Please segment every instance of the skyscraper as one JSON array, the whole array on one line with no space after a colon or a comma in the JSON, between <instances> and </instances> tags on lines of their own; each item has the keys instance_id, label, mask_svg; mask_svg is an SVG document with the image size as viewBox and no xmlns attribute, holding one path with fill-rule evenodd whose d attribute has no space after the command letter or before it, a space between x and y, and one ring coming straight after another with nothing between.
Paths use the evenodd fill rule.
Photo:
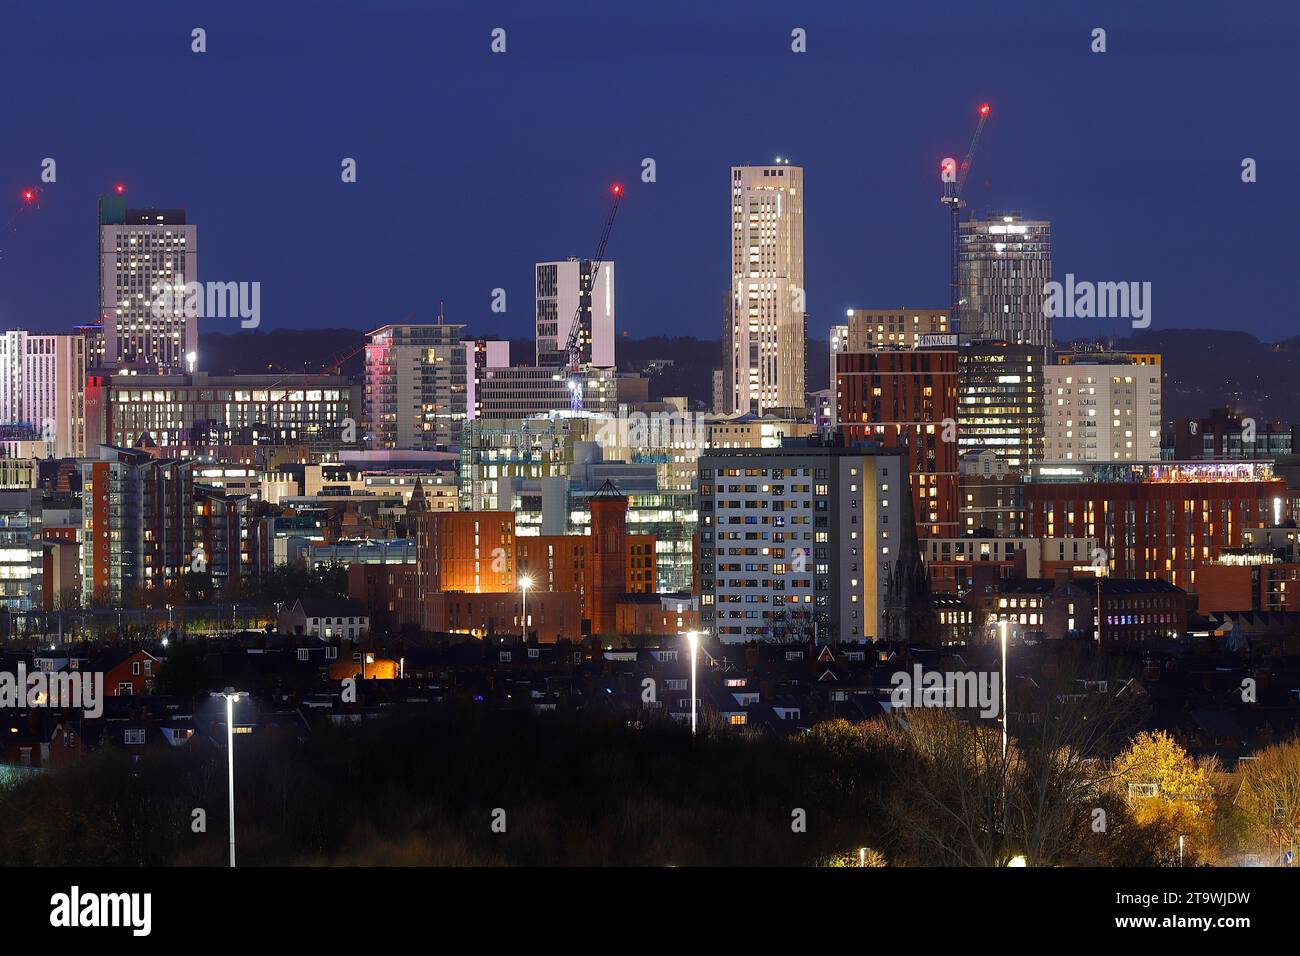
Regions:
<instances>
[{"instance_id":1,"label":"skyscraper","mask_svg":"<svg viewBox=\"0 0 1300 956\"><path fill-rule=\"evenodd\" d=\"M0 334L0 423L20 427L45 443L45 456L58 458L83 457L86 453L86 420L85 399L87 362L85 342L81 335L41 335L15 330Z\"/></svg>"},{"instance_id":2,"label":"skyscraper","mask_svg":"<svg viewBox=\"0 0 1300 956\"><path fill-rule=\"evenodd\" d=\"M785 163L731 168L731 284L724 320L724 395L729 411L762 413L772 408L802 409L806 407L805 368L806 310L804 276L803 212L803 169Z\"/></svg>"},{"instance_id":3,"label":"skyscraper","mask_svg":"<svg viewBox=\"0 0 1300 956\"><path fill-rule=\"evenodd\" d=\"M959 367L957 431L960 453L982 448L992 450L1012 468L1023 470L1042 459L1044 446L1043 349L1036 345L1016 345L1002 341L972 343L959 348Z\"/></svg>"},{"instance_id":4,"label":"skyscraper","mask_svg":"<svg viewBox=\"0 0 1300 956\"><path fill-rule=\"evenodd\" d=\"M1001 340L1013 344L1031 344L1046 350L1052 343L1051 323L1045 312L1046 285L1052 279L1051 222L1040 220L1026 220L1017 215L991 215L986 218L963 221L960 226L959 259L959 281L962 300L960 330L964 341Z\"/></svg>"},{"instance_id":5,"label":"skyscraper","mask_svg":"<svg viewBox=\"0 0 1300 956\"><path fill-rule=\"evenodd\" d=\"M197 351L197 314L185 307L184 284L197 281L197 249L196 226L187 223L184 209L128 209L122 196L106 196L99 199L99 264L100 290L99 313L103 328L103 367L109 369L127 368L158 374L185 372L187 354Z\"/></svg>"},{"instance_id":6,"label":"skyscraper","mask_svg":"<svg viewBox=\"0 0 1300 956\"><path fill-rule=\"evenodd\" d=\"M471 353L462 341L464 324L391 324L368 333L369 343L365 348L366 362L365 406L367 430L372 433L374 448L430 450L460 440L460 431L468 416L467 360Z\"/></svg>"},{"instance_id":7,"label":"skyscraper","mask_svg":"<svg viewBox=\"0 0 1300 956\"><path fill-rule=\"evenodd\" d=\"M602 368L613 368L615 364L615 277L613 261L602 261L593 282L591 278L592 261L572 258L566 261L542 262L535 265L535 284L536 360L539 367L564 366L568 361L567 344L576 314L580 320L579 348L580 362ZM582 291L590 282L591 286L589 294Z\"/></svg>"}]
</instances>

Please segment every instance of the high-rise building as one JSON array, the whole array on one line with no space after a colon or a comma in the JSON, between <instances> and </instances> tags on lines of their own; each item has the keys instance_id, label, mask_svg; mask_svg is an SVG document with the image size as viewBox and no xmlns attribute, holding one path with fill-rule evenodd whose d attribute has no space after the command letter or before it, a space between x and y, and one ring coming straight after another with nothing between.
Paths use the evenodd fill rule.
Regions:
<instances>
[{"instance_id":1,"label":"high-rise building","mask_svg":"<svg viewBox=\"0 0 1300 956\"><path fill-rule=\"evenodd\" d=\"M471 353L462 342L464 324L389 324L369 333L366 348L366 427L373 437L373 447L418 450L431 449L459 441L460 432L468 416L467 362Z\"/></svg>"},{"instance_id":2,"label":"high-rise building","mask_svg":"<svg viewBox=\"0 0 1300 956\"><path fill-rule=\"evenodd\" d=\"M21 428L44 444L45 457L65 458L82 457L86 454L86 359L85 342L81 335L41 335L20 331L0 333L0 423Z\"/></svg>"},{"instance_id":3,"label":"high-rise building","mask_svg":"<svg viewBox=\"0 0 1300 956\"><path fill-rule=\"evenodd\" d=\"M1051 224L1043 220L1026 220L1017 215L991 215L983 219L971 219L960 223L959 256L959 281L962 304L960 333L964 340L1003 340L1013 344L1030 344L1046 351L1052 344L1051 320L1046 313L1046 287L1052 276Z\"/></svg>"},{"instance_id":4,"label":"high-rise building","mask_svg":"<svg viewBox=\"0 0 1300 956\"><path fill-rule=\"evenodd\" d=\"M805 347L807 322L804 277L803 213L804 209L803 169L786 163L763 166L744 166L731 168L731 284L724 321L724 385L729 411L762 413L769 409L804 409L806 364Z\"/></svg>"},{"instance_id":5,"label":"high-rise building","mask_svg":"<svg viewBox=\"0 0 1300 956\"><path fill-rule=\"evenodd\" d=\"M466 373L466 419L471 422L477 418L481 410L481 386L486 377L486 369L508 367L510 363L510 341L495 341L478 339L464 341Z\"/></svg>"},{"instance_id":6,"label":"high-rise building","mask_svg":"<svg viewBox=\"0 0 1300 956\"><path fill-rule=\"evenodd\" d=\"M565 366L569 360L567 345L575 318L580 322L578 343L580 362L600 368L615 368L615 270L613 261L602 261L592 282L592 261L572 258L565 261L542 262L535 265L536 364L543 367Z\"/></svg>"},{"instance_id":7,"label":"high-rise building","mask_svg":"<svg viewBox=\"0 0 1300 956\"><path fill-rule=\"evenodd\" d=\"M197 227L187 223L184 209L129 209L122 196L106 196L99 199L99 237L100 317L103 327L103 367L108 369L127 368L150 373L186 372L188 354L198 352L197 311L187 307L183 287L197 280Z\"/></svg>"},{"instance_id":8,"label":"high-rise building","mask_svg":"<svg viewBox=\"0 0 1300 956\"><path fill-rule=\"evenodd\" d=\"M19 490L0 490L0 612L19 613L42 609L43 564L42 529L43 496L40 491L28 488ZM0 616L0 625L10 623Z\"/></svg>"},{"instance_id":9,"label":"high-rise building","mask_svg":"<svg viewBox=\"0 0 1300 956\"><path fill-rule=\"evenodd\" d=\"M122 607L138 588L148 591L180 586L183 574L192 568L194 543L192 466L189 462L157 457L148 451L101 445L98 457L80 462L83 504L82 598L90 606Z\"/></svg>"},{"instance_id":10,"label":"high-rise building","mask_svg":"<svg viewBox=\"0 0 1300 956\"><path fill-rule=\"evenodd\" d=\"M1160 459L1161 409L1161 371L1158 355L1151 364L1140 364L1123 354L1095 353L1088 355L1072 355L1070 363L1044 366L1045 406L1044 461L1152 461Z\"/></svg>"},{"instance_id":11,"label":"high-rise building","mask_svg":"<svg viewBox=\"0 0 1300 956\"><path fill-rule=\"evenodd\" d=\"M1016 345L1001 341L970 343L959 348L958 441L960 451L989 449L1001 456L1011 468L1023 469L1042 459L1044 443L1043 407L1043 349L1037 345Z\"/></svg>"},{"instance_id":12,"label":"high-rise building","mask_svg":"<svg viewBox=\"0 0 1300 956\"><path fill-rule=\"evenodd\" d=\"M895 348L842 352L838 357L835 394L836 421L847 442L871 440L890 448L907 447L917 533L921 536L956 536L959 532L957 505L958 446L955 439L958 389L958 353L955 349Z\"/></svg>"},{"instance_id":13,"label":"high-rise building","mask_svg":"<svg viewBox=\"0 0 1300 956\"><path fill-rule=\"evenodd\" d=\"M915 542L914 529L905 521L906 463L899 455L807 439L788 441L779 449L742 449L704 454L699 460L699 555L701 623L724 643L772 640L857 640L882 636L891 565L901 556L905 537Z\"/></svg>"}]
</instances>

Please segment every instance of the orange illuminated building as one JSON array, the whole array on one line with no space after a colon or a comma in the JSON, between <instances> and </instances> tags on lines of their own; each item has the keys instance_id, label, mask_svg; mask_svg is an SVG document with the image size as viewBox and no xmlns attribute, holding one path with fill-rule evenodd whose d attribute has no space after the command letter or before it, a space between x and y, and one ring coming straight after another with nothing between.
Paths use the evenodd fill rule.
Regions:
<instances>
[{"instance_id":1,"label":"orange illuminated building","mask_svg":"<svg viewBox=\"0 0 1300 956\"><path fill-rule=\"evenodd\" d=\"M628 535L626 523L628 500L608 481L589 500L591 531L589 536L538 536L517 538L518 578L528 577L539 590L578 593L582 615L591 621L592 634L613 633L617 628L617 604L625 595L654 593L656 586L656 541L653 535Z\"/></svg>"},{"instance_id":2,"label":"orange illuminated building","mask_svg":"<svg viewBox=\"0 0 1300 956\"><path fill-rule=\"evenodd\" d=\"M961 533L958 518L958 449L955 432L958 403L958 352L946 349L847 351L836 356L835 393L837 423L847 443L869 439L889 448L908 445L914 510L918 537L955 537Z\"/></svg>"},{"instance_id":3,"label":"orange illuminated building","mask_svg":"<svg viewBox=\"0 0 1300 956\"><path fill-rule=\"evenodd\" d=\"M482 511L478 512L422 512L414 516L417 545L417 567L421 569L423 592L462 591L474 593L496 593L516 590L514 513Z\"/></svg>"}]
</instances>

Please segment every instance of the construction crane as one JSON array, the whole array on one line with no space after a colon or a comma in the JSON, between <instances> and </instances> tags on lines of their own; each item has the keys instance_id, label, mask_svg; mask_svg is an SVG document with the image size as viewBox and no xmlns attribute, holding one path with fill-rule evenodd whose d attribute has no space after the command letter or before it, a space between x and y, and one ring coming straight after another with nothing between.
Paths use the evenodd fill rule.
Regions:
<instances>
[{"instance_id":1,"label":"construction crane","mask_svg":"<svg viewBox=\"0 0 1300 956\"><path fill-rule=\"evenodd\" d=\"M571 397L571 409L576 412L583 409L583 390L581 372L581 350L584 302L588 302L602 263L614 220L622 197L622 186L616 183L611 189L613 200L591 264L590 271L585 280L580 277L581 286L578 303L568 335L566 350L568 354L567 376Z\"/></svg>"},{"instance_id":2,"label":"construction crane","mask_svg":"<svg viewBox=\"0 0 1300 956\"><path fill-rule=\"evenodd\" d=\"M990 104L984 103L978 107L979 118L970 146L960 167L956 167L954 158L945 158L941 164L941 176L944 186L944 193L940 201L948 207L950 214L950 328L954 333L961 331L960 320L961 297L959 270L960 212L964 205L961 194L975 156L985 123L990 113Z\"/></svg>"}]
</instances>

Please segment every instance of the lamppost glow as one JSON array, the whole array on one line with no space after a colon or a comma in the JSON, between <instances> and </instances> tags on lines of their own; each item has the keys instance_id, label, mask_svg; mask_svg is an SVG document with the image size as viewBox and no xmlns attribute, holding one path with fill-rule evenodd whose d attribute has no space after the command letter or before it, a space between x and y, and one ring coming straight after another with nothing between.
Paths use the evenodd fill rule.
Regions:
<instances>
[{"instance_id":1,"label":"lamppost glow","mask_svg":"<svg viewBox=\"0 0 1300 956\"><path fill-rule=\"evenodd\" d=\"M230 867L235 867L235 818L233 741L233 704L247 693L236 691L228 686L223 692L211 692L211 697L224 697L226 701L228 764L229 826Z\"/></svg>"},{"instance_id":2,"label":"lamppost glow","mask_svg":"<svg viewBox=\"0 0 1300 956\"><path fill-rule=\"evenodd\" d=\"M527 596L528 589L532 586L533 582L530 576L524 576L519 579L519 585L521 589L522 597L522 608L521 631L526 644L528 637Z\"/></svg>"},{"instance_id":3,"label":"lamppost glow","mask_svg":"<svg viewBox=\"0 0 1300 956\"><path fill-rule=\"evenodd\" d=\"M1007 713L1007 654L1008 632L1008 621L1004 620L999 622L1001 651L1001 699L1002 721L1002 756L1005 763L1008 746Z\"/></svg>"},{"instance_id":4,"label":"lamppost glow","mask_svg":"<svg viewBox=\"0 0 1300 956\"><path fill-rule=\"evenodd\" d=\"M694 736L697 732L697 691L696 676L698 643L699 635L697 631L688 631L686 635L690 649L691 711L691 731Z\"/></svg>"}]
</instances>

